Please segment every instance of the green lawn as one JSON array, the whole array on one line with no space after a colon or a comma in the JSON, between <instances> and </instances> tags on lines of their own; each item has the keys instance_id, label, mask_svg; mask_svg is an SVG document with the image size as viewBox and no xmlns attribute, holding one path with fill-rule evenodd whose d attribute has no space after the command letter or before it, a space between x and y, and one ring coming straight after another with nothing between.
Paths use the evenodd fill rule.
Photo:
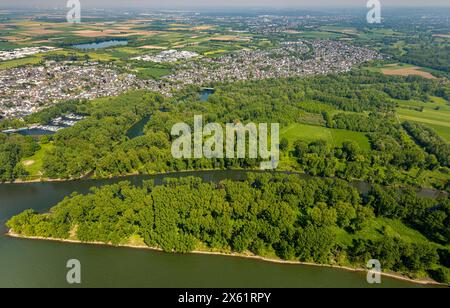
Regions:
<instances>
[{"instance_id":1,"label":"green lawn","mask_svg":"<svg viewBox=\"0 0 450 308\"><path fill-rule=\"evenodd\" d=\"M165 76L170 75L172 71L170 69L164 68L139 68L138 71L137 75L139 78L146 79L154 79L158 80L162 77Z\"/></svg>"},{"instance_id":2,"label":"green lawn","mask_svg":"<svg viewBox=\"0 0 450 308\"><path fill-rule=\"evenodd\" d=\"M362 149L368 151L370 150L370 145L369 141L367 137L364 133L348 131L349 130L332 129L324 127L302 124L293 124L285 128L282 128L281 133L281 137L285 137L292 143L299 139L304 140L308 142L319 140L324 140L333 145L334 146L340 146L346 141L353 141L357 142Z\"/></svg>"},{"instance_id":3,"label":"green lawn","mask_svg":"<svg viewBox=\"0 0 450 308\"><path fill-rule=\"evenodd\" d=\"M379 217L372 220L370 224L363 229L352 235L344 230L337 228L335 230L337 234L337 241L345 245L351 245L354 239L379 240L387 234L392 237L398 237L403 239L404 241L412 243L429 243L430 241L423 235L420 232L409 227L400 221L386 218ZM436 244L436 246L441 247L440 245Z\"/></svg>"},{"instance_id":4,"label":"green lawn","mask_svg":"<svg viewBox=\"0 0 450 308\"><path fill-rule=\"evenodd\" d=\"M30 177L35 178L39 178L42 174L41 175L43 164L43 159L47 151L48 151L54 147L52 143L47 143L49 144L41 144L41 149L35 153L36 154L31 157L25 158L22 160L22 164L24 165L25 169L30 175Z\"/></svg>"}]
</instances>

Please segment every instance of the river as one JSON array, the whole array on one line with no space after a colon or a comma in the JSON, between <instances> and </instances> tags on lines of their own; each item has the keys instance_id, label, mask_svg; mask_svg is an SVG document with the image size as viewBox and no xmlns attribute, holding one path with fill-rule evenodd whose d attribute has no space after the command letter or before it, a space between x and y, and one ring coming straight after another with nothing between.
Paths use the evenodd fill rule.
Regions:
<instances>
[{"instance_id":1,"label":"river","mask_svg":"<svg viewBox=\"0 0 450 308\"><path fill-rule=\"evenodd\" d=\"M115 183L125 179L87 180L63 182L15 184L0 184L0 287L69 287L65 279L67 271L65 265L69 259L79 259L82 267L82 287L252 287L373 287L367 283L365 274L336 269L299 265L276 264L257 260L232 257L193 254L183 255L136 249L63 243L10 238L3 235L6 231L5 222L10 218L26 209L32 208L41 212L45 212L64 198L74 192L87 193L90 187ZM150 176L134 176L125 178L137 186L147 179L154 179L156 184L160 184L165 177L199 176L206 181L216 182L226 178L240 180L246 177L246 171L206 171ZM377 287L421 287L408 282L383 277L383 283Z\"/></svg>"}]
</instances>

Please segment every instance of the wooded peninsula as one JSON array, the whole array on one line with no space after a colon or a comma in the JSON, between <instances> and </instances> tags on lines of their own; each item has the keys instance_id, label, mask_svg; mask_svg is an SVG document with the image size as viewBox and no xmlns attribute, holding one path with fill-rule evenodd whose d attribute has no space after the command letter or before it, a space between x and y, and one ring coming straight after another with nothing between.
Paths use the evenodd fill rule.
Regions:
<instances>
[{"instance_id":1,"label":"wooded peninsula","mask_svg":"<svg viewBox=\"0 0 450 308\"><path fill-rule=\"evenodd\" d=\"M364 267L368 259L382 259L383 270L396 272L415 278L431 277L437 281L449 283L449 235L450 198L430 199L417 197L414 190L387 189L376 185L367 196L361 195L345 181L337 179L302 179L297 175L265 173L251 174L246 181L225 180L218 184L208 183L193 177L166 180L163 185L155 186L152 181L147 181L140 187L134 187L128 182L93 189L89 195L73 194L45 214L39 214L30 209L8 221L7 226L16 234L27 237L38 237L86 242L98 242L115 245L144 245L161 249L167 252L186 253L197 250L204 250L229 253L249 253L267 258L347 266Z\"/></svg>"}]
</instances>

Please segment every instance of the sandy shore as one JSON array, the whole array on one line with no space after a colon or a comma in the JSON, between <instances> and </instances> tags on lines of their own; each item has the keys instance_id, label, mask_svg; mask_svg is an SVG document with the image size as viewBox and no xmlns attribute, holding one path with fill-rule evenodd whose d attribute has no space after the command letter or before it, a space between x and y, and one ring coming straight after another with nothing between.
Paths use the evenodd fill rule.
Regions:
<instances>
[{"instance_id":1,"label":"sandy shore","mask_svg":"<svg viewBox=\"0 0 450 308\"><path fill-rule=\"evenodd\" d=\"M31 180L16 180L12 182L5 182L5 184L17 184L40 183L65 182L73 182L91 180L95 181L96 180L108 180L121 179L125 180L130 177L137 176L155 176L168 175L166 176L177 174L184 174L194 172L222 171L238 171L257 172L262 170L256 169L204 169L200 170L189 170L177 171L163 172L147 174L143 174L138 172L130 173L124 175L98 178L94 178L86 176L80 178L64 179L53 179L43 178Z\"/></svg>"},{"instance_id":2,"label":"sandy shore","mask_svg":"<svg viewBox=\"0 0 450 308\"><path fill-rule=\"evenodd\" d=\"M74 180L56 179L36 179L34 180L16 180L13 182L5 182L5 184L20 184L37 183L44 183L61 182L65 182L72 181Z\"/></svg>"},{"instance_id":3,"label":"sandy shore","mask_svg":"<svg viewBox=\"0 0 450 308\"><path fill-rule=\"evenodd\" d=\"M338 269L353 272L361 272L368 273L367 269L353 267L334 265L321 264L296 261L289 261L278 259L267 258L250 254L217 252L209 251L193 251L188 254L210 255L242 258L251 259L272 263L295 265L302 265ZM34 240L39 240L57 242L63 243L82 244L115 247L149 250L163 252L162 248L143 246L135 245L114 245L101 242L83 242L78 240L62 239L27 236L25 236L15 233L11 230L8 230L7 236L15 238ZM448 286L445 284L439 283L430 279L413 279L403 275L395 273L389 273L383 272L382 276L413 283L423 285Z\"/></svg>"}]
</instances>

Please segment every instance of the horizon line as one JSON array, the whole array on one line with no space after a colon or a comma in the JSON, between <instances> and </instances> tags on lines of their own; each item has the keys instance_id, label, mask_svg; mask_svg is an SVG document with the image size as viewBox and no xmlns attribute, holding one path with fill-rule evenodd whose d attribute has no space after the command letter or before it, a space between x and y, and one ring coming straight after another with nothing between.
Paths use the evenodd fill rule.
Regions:
<instances>
[{"instance_id":1,"label":"horizon line","mask_svg":"<svg viewBox=\"0 0 450 308\"><path fill-rule=\"evenodd\" d=\"M324 9L324 8L331 9L367 8L365 4L361 5L348 4L344 5L329 5L325 4L309 5L282 5L278 6L272 5L226 5L216 5L212 4L200 5L170 5L166 6L148 5L125 5L121 4L113 5L96 5L88 4L83 6L84 8L91 9L119 8L124 9L149 9L166 10L168 9L173 10L178 8L187 9L200 9L204 8L217 9L274 9ZM28 9L32 8L37 9L48 9L52 10L62 8L66 9L66 5L57 5L59 6L32 4L31 6L14 4L6 4L4 5L0 4L0 9L6 8L11 9ZM383 7L394 8L450 8L450 2L447 4L435 4L431 5L417 4L383 4Z\"/></svg>"}]
</instances>

